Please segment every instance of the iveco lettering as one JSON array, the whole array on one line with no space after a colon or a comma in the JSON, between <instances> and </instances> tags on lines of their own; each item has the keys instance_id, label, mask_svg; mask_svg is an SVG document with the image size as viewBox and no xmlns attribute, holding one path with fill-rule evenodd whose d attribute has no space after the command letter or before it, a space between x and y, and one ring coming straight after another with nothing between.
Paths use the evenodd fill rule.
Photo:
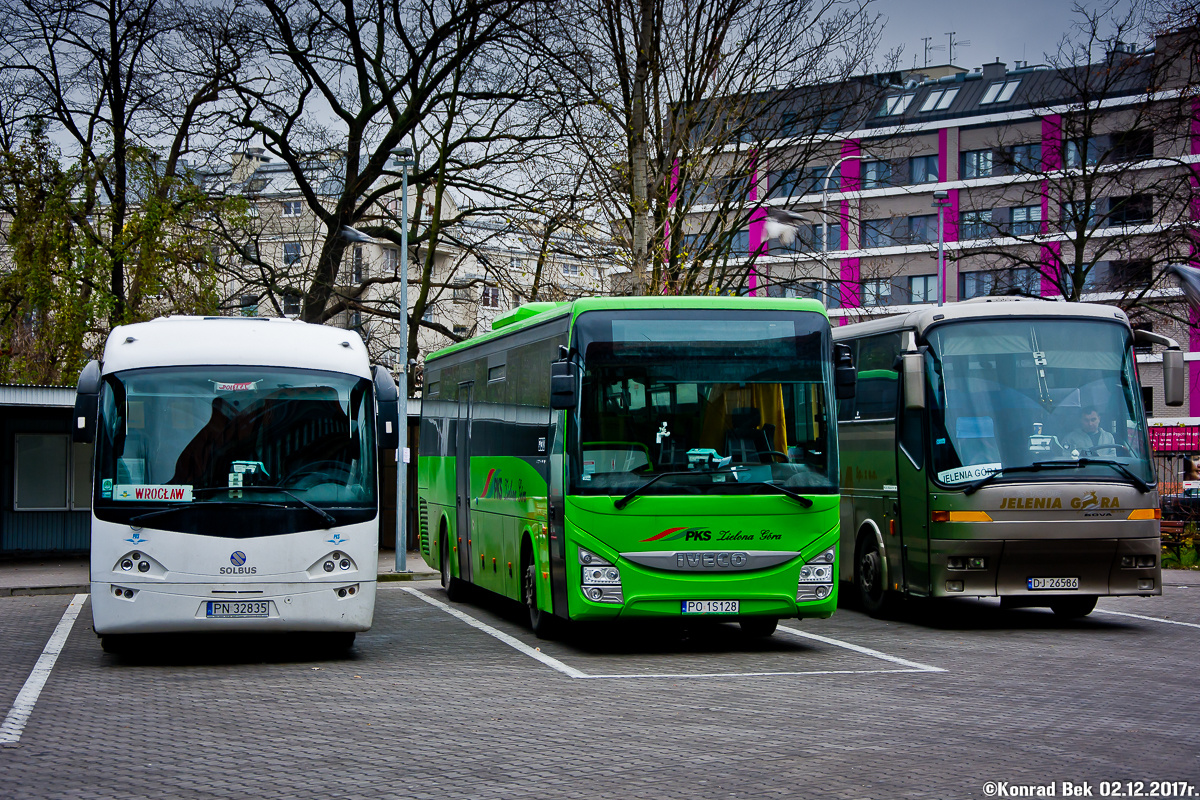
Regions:
<instances>
[{"instance_id":1,"label":"iveco lettering","mask_svg":"<svg viewBox=\"0 0 1200 800\"><path fill-rule=\"evenodd\" d=\"M749 635L770 635L781 617L829 617L837 606L833 567L838 557L838 469L834 395L853 391L853 366L836 354L824 308L813 300L713 298L594 298L523 306L495 320L492 332L429 356L425 370L418 494L421 545L427 562L438 566L452 601L468 582L525 603L539 637L568 621L707 615L738 622Z\"/></svg>"},{"instance_id":2,"label":"iveco lettering","mask_svg":"<svg viewBox=\"0 0 1200 800\"><path fill-rule=\"evenodd\" d=\"M856 397L841 404L843 518L841 579L854 582L858 599L871 614L885 614L896 597L997 596L1005 606L1047 606L1066 617L1086 616L1102 595L1161 595L1159 503L1133 346L1157 348L1163 360L1165 404L1180 405L1183 400L1183 352L1173 339L1132 328L1124 312L1109 306L988 297L837 328L834 339L853 349L859 371Z\"/></svg>"},{"instance_id":3,"label":"iveco lettering","mask_svg":"<svg viewBox=\"0 0 1200 800\"><path fill-rule=\"evenodd\" d=\"M78 380L74 438L95 443L91 549L91 599L94 627L107 651L129 644L133 635L157 632L252 631L317 631L334 646L345 647L372 624L376 586L379 509L377 454L380 447L396 448L399 397L387 371L370 367L362 340L353 332L281 319L175 317L113 329L101 360L89 363Z\"/></svg>"}]
</instances>

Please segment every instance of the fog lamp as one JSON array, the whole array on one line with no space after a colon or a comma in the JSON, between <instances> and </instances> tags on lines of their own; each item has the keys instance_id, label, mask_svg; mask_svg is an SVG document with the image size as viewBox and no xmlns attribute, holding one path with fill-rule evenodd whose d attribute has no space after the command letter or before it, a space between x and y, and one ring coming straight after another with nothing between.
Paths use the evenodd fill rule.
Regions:
<instances>
[{"instance_id":1,"label":"fog lamp","mask_svg":"<svg viewBox=\"0 0 1200 800\"><path fill-rule=\"evenodd\" d=\"M964 591L964 581L946 581L946 591L953 593L960 593Z\"/></svg>"},{"instance_id":2,"label":"fog lamp","mask_svg":"<svg viewBox=\"0 0 1200 800\"><path fill-rule=\"evenodd\" d=\"M334 565L333 561L327 561L323 564L323 568L325 572L332 572L334 569Z\"/></svg>"},{"instance_id":3,"label":"fog lamp","mask_svg":"<svg viewBox=\"0 0 1200 800\"><path fill-rule=\"evenodd\" d=\"M127 571L131 570L133 567L133 561L130 559L124 559L121 563L121 569Z\"/></svg>"}]
</instances>

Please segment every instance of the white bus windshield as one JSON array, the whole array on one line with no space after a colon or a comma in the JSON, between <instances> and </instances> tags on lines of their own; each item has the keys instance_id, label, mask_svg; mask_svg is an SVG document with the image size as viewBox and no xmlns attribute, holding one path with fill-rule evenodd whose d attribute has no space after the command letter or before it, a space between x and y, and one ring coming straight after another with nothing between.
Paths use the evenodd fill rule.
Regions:
<instances>
[{"instance_id":1,"label":"white bus windshield","mask_svg":"<svg viewBox=\"0 0 1200 800\"><path fill-rule=\"evenodd\" d=\"M98 518L133 524L141 514L176 505L176 512L159 514L143 523L149 527L225 536L263 535L360 522L375 516L376 482L374 471L374 413L370 382L356 376L292 369L238 366L138 369L106 376L101 400L94 507Z\"/></svg>"},{"instance_id":2,"label":"white bus windshield","mask_svg":"<svg viewBox=\"0 0 1200 800\"><path fill-rule=\"evenodd\" d=\"M760 492L766 482L806 494L837 491L836 443L830 427L830 336L825 318L811 313L678 310L595 312L582 315L576 325L576 343L582 350L584 369L576 443L572 460L572 491L581 494L624 494L662 473L670 473L646 489L647 494Z\"/></svg>"},{"instance_id":3,"label":"white bus windshield","mask_svg":"<svg viewBox=\"0 0 1200 800\"><path fill-rule=\"evenodd\" d=\"M961 322L943 325L928 332L927 375L931 385L931 426L934 479L945 485L960 485L981 479L995 472L1047 462L1115 461L1146 483L1153 483L1145 421L1128 329L1115 323L1065 319ZM1084 464L1077 470L1038 473L1038 479L1121 478L1117 471L1103 464Z\"/></svg>"}]
</instances>

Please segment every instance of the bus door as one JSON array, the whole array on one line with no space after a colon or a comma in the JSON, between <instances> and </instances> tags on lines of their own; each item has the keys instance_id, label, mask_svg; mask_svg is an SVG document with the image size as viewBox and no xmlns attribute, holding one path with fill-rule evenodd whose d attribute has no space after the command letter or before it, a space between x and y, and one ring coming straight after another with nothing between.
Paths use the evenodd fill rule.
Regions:
<instances>
[{"instance_id":1,"label":"bus door","mask_svg":"<svg viewBox=\"0 0 1200 800\"><path fill-rule=\"evenodd\" d=\"M897 583L903 591L923 595L929 594L929 489L925 469L927 461L925 454L925 411L920 409L905 409L902 402L898 422L896 455L897 461L897 487L900 552L889 556L889 579L894 590Z\"/></svg>"},{"instance_id":2,"label":"bus door","mask_svg":"<svg viewBox=\"0 0 1200 800\"><path fill-rule=\"evenodd\" d=\"M456 504L459 576L465 580L471 580L472 574L471 539L471 476L472 398L473 382L460 383L458 389L457 430L455 449L456 461Z\"/></svg>"}]
</instances>

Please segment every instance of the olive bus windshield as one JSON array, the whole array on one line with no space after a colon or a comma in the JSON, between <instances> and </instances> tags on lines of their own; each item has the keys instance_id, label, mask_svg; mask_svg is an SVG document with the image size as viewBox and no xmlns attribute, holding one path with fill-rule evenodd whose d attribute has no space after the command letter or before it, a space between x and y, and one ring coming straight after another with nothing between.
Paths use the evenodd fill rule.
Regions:
<instances>
[{"instance_id":1,"label":"olive bus windshield","mask_svg":"<svg viewBox=\"0 0 1200 800\"><path fill-rule=\"evenodd\" d=\"M299 369L240 367L172 367L131 370L106 376L101 398L93 506L98 519L168 530L241 538L323 528L366 521L376 516L374 405L370 382L356 376Z\"/></svg>"},{"instance_id":2,"label":"olive bus windshield","mask_svg":"<svg viewBox=\"0 0 1200 800\"><path fill-rule=\"evenodd\" d=\"M801 494L837 492L836 436L830 425L831 377L829 325L823 316L808 312L691 309L585 313L577 320L575 342L584 363L578 417L569 430L571 491L578 494L623 495L643 487L637 495L704 494L776 494L767 483Z\"/></svg>"},{"instance_id":3,"label":"olive bus windshield","mask_svg":"<svg viewBox=\"0 0 1200 800\"><path fill-rule=\"evenodd\" d=\"M930 417L933 477L943 485L967 486L1000 471L994 480L1097 480L1154 483L1145 420L1128 329L1116 323L1044 317L1040 319L955 322L933 328L927 335L926 373L931 389Z\"/></svg>"}]
</instances>

